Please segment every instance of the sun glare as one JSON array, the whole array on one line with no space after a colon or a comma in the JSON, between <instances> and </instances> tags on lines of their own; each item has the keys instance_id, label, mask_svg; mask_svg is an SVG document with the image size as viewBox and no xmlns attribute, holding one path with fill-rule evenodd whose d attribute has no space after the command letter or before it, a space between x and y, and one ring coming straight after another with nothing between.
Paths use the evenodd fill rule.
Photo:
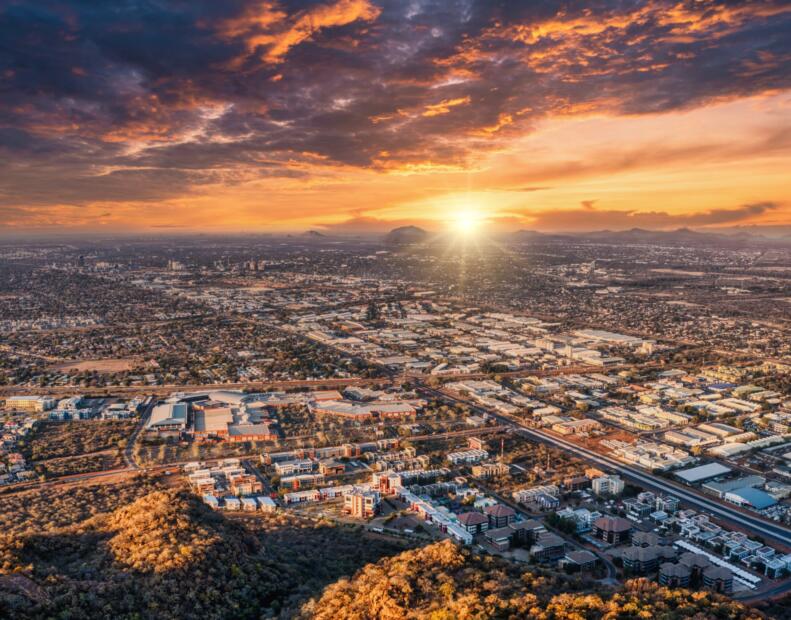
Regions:
<instances>
[{"instance_id":1,"label":"sun glare","mask_svg":"<svg viewBox=\"0 0 791 620\"><path fill-rule=\"evenodd\" d=\"M457 233L466 236L470 236L476 233L480 227L482 219L479 214L471 210L461 210L456 215L454 221L454 228Z\"/></svg>"}]
</instances>

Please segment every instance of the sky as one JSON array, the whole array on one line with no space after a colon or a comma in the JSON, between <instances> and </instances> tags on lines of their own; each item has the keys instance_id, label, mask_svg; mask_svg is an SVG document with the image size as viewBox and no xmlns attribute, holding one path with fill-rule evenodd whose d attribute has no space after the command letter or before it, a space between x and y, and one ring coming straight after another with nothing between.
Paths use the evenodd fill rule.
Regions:
<instances>
[{"instance_id":1,"label":"sky","mask_svg":"<svg viewBox=\"0 0 791 620\"><path fill-rule=\"evenodd\" d=\"M191 232L281 232L314 229L332 233L379 232L410 223L438 231L461 219L494 230L576 231L641 227L653 229L790 226L791 218L791 3L781 0L584 1L502 0L222 0L3 0L0 13L0 231Z\"/></svg>"}]
</instances>

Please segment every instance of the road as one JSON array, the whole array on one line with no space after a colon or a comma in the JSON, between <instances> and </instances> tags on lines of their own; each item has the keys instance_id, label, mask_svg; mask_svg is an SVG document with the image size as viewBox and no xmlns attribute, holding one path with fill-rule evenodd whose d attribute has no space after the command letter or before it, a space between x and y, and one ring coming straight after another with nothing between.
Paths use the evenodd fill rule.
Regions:
<instances>
[{"instance_id":1,"label":"road","mask_svg":"<svg viewBox=\"0 0 791 620\"><path fill-rule=\"evenodd\" d=\"M145 427L151 414L151 412L157 403L157 399L152 397L145 409L141 414L140 420L135 430L129 438L123 454L125 461L130 468L135 469L140 469L139 465L136 460L134 452L134 448L139 435Z\"/></svg>"},{"instance_id":2,"label":"road","mask_svg":"<svg viewBox=\"0 0 791 620\"><path fill-rule=\"evenodd\" d=\"M636 482L644 488L676 496L684 503L733 524L739 525L787 547L791 547L791 530L779 525L751 515L736 508L715 501L683 486L646 473L609 457L601 455L541 431L520 426L519 432L536 440L552 444L587 460L614 470L626 479Z\"/></svg>"},{"instance_id":3,"label":"road","mask_svg":"<svg viewBox=\"0 0 791 620\"><path fill-rule=\"evenodd\" d=\"M605 581L612 582L616 579L617 573L617 569L613 563L606 555L598 549L592 546L585 546L580 541L573 538L564 532L547 525L544 520L544 527L565 540L567 545L573 547L575 551L581 549L587 550L595 555L601 562L608 572ZM476 483L480 489L501 503L512 508L519 514L527 515L528 517L543 520L544 515L539 513L530 513L517 503L495 491L480 480L476 480Z\"/></svg>"},{"instance_id":4,"label":"road","mask_svg":"<svg viewBox=\"0 0 791 620\"><path fill-rule=\"evenodd\" d=\"M75 482L85 482L99 478L135 472L141 469L135 458L134 449L138 436L143 429L157 400L153 397L142 413L141 418L133 432L128 439L122 455L127 467L90 472L66 475L44 481L39 481L17 485L13 485L7 488L7 492L12 493L26 491L35 488L45 488Z\"/></svg>"},{"instance_id":5,"label":"road","mask_svg":"<svg viewBox=\"0 0 791 620\"><path fill-rule=\"evenodd\" d=\"M92 472L72 474L51 479L44 481L39 481L19 483L0 488L0 495L22 493L38 489L38 490L75 483L83 483L98 479L126 474L130 475L136 472L135 469L128 467Z\"/></svg>"},{"instance_id":6,"label":"road","mask_svg":"<svg viewBox=\"0 0 791 620\"><path fill-rule=\"evenodd\" d=\"M246 470L254 475L262 485L263 491L263 495L271 496L272 490L269 480L264 476L263 476L257 467L247 459L245 459L240 461L242 465Z\"/></svg>"},{"instance_id":7,"label":"road","mask_svg":"<svg viewBox=\"0 0 791 620\"><path fill-rule=\"evenodd\" d=\"M791 587L787 579L778 585L767 589L749 590L744 591L733 594L732 598L746 604L757 604L784 597L787 595Z\"/></svg>"},{"instance_id":8,"label":"road","mask_svg":"<svg viewBox=\"0 0 791 620\"><path fill-rule=\"evenodd\" d=\"M787 548L791 548L791 529L773 523L733 506L718 502L686 487L655 476L611 458L597 453L544 431L525 426L520 421L484 408L476 404L430 388L423 388L439 397L460 403L474 410L484 413L504 424L508 424L517 428L519 432L535 441L552 444L583 459L619 473L623 477L649 490L661 492L677 497L686 504L736 526L746 528L750 531Z\"/></svg>"},{"instance_id":9,"label":"road","mask_svg":"<svg viewBox=\"0 0 791 620\"><path fill-rule=\"evenodd\" d=\"M180 384L121 386L117 385L91 388L87 392L78 386L62 386L38 387L22 385L0 387L0 398L21 393L35 395L70 395L81 393L88 397L104 395L143 394L168 395L174 392L198 392L234 389L269 390L287 389L291 388L328 389L340 387L366 385L381 385L393 383L389 377L371 378L356 378L335 378L304 380L270 381L255 381L228 383L198 384Z\"/></svg>"}]
</instances>

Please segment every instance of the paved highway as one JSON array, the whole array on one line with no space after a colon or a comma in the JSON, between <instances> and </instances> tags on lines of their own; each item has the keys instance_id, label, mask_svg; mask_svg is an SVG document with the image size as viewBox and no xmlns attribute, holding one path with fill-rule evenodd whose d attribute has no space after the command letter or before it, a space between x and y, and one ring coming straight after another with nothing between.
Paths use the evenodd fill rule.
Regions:
<instances>
[{"instance_id":1,"label":"paved highway","mask_svg":"<svg viewBox=\"0 0 791 620\"><path fill-rule=\"evenodd\" d=\"M458 402L480 412L484 412L502 423L510 424L517 428L519 432L538 441L552 444L593 463L603 466L620 474L626 479L636 482L646 489L663 492L676 497L688 505L732 524L742 527L767 539L791 549L791 530L785 527L753 515L736 507L721 503L698 493L689 488L655 476L611 458L600 454L540 430L524 426L521 422L510 417L502 415L473 403L430 388L423 388L437 396Z\"/></svg>"},{"instance_id":2,"label":"paved highway","mask_svg":"<svg viewBox=\"0 0 791 620\"><path fill-rule=\"evenodd\" d=\"M677 497L686 504L727 521L747 528L761 535L767 539L771 539L787 547L791 547L791 530L779 525L715 501L692 490L629 466L609 457L601 455L541 431L518 425L521 433L538 440L553 444L588 460L614 470L625 478L639 483L642 487L663 492Z\"/></svg>"},{"instance_id":3,"label":"paved highway","mask_svg":"<svg viewBox=\"0 0 791 620\"><path fill-rule=\"evenodd\" d=\"M375 378L358 378L335 378L302 380L264 381L255 381L228 383L196 384L178 384L123 386L115 385L92 388L87 392L83 391L87 397L105 395L142 394L169 395L174 392L204 392L231 389L271 390L295 388L326 389L355 385L371 385L388 384L393 381L385 377ZM79 386L65 386L35 387L22 385L0 387L0 398L21 393L36 395L71 395L80 391Z\"/></svg>"}]
</instances>

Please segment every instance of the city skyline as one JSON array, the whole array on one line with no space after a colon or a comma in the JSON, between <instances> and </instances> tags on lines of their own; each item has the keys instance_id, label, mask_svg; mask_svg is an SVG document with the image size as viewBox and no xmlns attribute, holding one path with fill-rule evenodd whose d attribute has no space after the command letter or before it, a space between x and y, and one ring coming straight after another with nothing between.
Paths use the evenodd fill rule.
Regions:
<instances>
[{"instance_id":1,"label":"city skyline","mask_svg":"<svg viewBox=\"0 0 791 620\"><path fill-rule=\"evenodd\" d=\"M787 174L791 161L791 103L788 36L791 8L783 2L594 2L580 8L571 3L399 2L332 0L326 2L128 3L123 8L66 2L12 2L0 11L0 30L7 47L0 57L5 105L0 113L0 232L288 232L315 229L331 234L380 233L408 223L439 231L465 218L494 232L528 229L547 231L648 228L788 230L791 220Z\"/></svg>"}]
</instances>

